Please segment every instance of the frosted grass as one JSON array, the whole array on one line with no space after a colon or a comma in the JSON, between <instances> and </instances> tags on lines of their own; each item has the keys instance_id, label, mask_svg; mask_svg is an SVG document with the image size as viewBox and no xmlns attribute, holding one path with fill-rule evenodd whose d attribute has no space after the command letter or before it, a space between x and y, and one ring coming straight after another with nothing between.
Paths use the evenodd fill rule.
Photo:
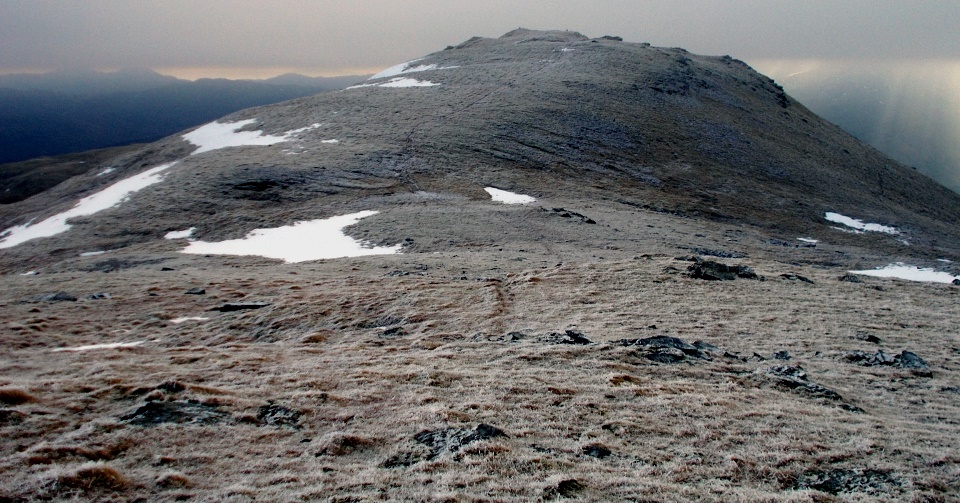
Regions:
<instances>
[{"instance_id":1,"label":"frosted grass","mask_svg":"<svg viewBox=\"0 0 960 503\"><path fill-rule=\"evenodd\" d=\"M244 238L217 242L192 241L182 252L192 254L203 254L257 256L280 259L288 263L295 263L314 260L400 253L401 244L390 247L371 247L342 233L344 228L356 224L359 220L379 213L375 211L365 211L356 213L317 220L300 222L287 226L265 229L256 229L247 234Z\"/></svg>"},{"instance_id":2,"label":"frosted grass","mask_svg":"<svg viewBox=\"0 0 960 503\"><path fill-rule=\"evenodd\" d=\"M141 173L117 182L98 192L82 199L72 208L37 223L30 222L26 224L9 228L0 233L0 249L12 247L33 239L53 236L69 230L72 226L67 221L72 218L91 215L116 206L126 201L134 193L161 181L165 171L177 163L173 162L155 167Z\"/></svg>"},{"instance_id":3,"label":"frosted grass","mask_svg":"<svg viewBox=\"0 0 960 503\"><path fill-rule=\"evenodd\" d=\"M536 199L530 196L511 192L491 187L485 187L485 191L490 195L493 201L508 204L528 204L536 201Z\"/></svg>"}]
</instances>

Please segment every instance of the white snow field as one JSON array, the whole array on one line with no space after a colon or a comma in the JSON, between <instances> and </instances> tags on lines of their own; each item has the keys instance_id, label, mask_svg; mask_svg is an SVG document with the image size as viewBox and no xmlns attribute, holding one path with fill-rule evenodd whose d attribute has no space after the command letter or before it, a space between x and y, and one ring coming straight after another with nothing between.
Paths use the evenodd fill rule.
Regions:
<instances>
[{"instance_id":1,"label":"white snow field","mask_svg":"<svg viewBox=\"0 0 960 503\"><path fill-rule=\"evenodd\" d=\"M146 187L159 182L163 179L164 172L177 163L175 162L161 165L117 182L96 193L82 199L71 209L48 218L35 224L29 223L7 229L0 234L0 249L12 247L32 239L52 236L69 230L72 226L66 222L71 218L91 215L103 210L116 206L129 199L130 195Z\"/></svg>"},{"instance_id":2,"label":"white snow field","mask_svg":"<svg viewBox=\"0 0 960 503\"><path fill-rule=\"evenodd\" d=\"M511 192L491 187L485 187L485 191L490 195L493 201L508 204L528 204L536 201L536 199L530 196Z\"/></svg>"},{"instance_id":3,"label":"white snow field","mask_svg":"<svg viewBox=\"0 0 960 503\"><path fill-rule=\"evenodd\" d=\"M819 241L815 239L809 238L797 238L799 241L810 244L817 244Z\"/></svg>"},{"instance_id":4,"label":"white snow field","mask_svg":"<svg viewBox=\"0 0 960 503\"><path fill-rule=\"evenodd\" d=\"M397 77L386 82L369 84L359 84L346 88L345 90L369 87L405 88L414 87L425 87L440 86L440 84L427 81L423 81L411 78Z\"/></svg>"},{"instance_id":5,"label":"white snow field","mask_svg":"<svg viewBox=\"0 0 960 503\"><path fill-rule=\"evenodd\" d=\"M295 263L314 260L400 253L401 244L390 247L370 247L342 233L344 228L357 223L361 219L377 214L377 211L364 211L356 213L316 220L299 222L292 225L266 229L256 229L248 233L244 238L217 242L192 241L182 252L194 254L250 255L281 259L288 263Z\"/></svg>"},{"instance_id":6,"label":"white snow field","mask_svg":"<svg viewBox=\"0 0 960 503\"><path fill-rule=\"evenodd\" d=\"M186 140L199 147L190 154L193 155L223 148L238 146L258 146L269 145L289 141L291 135L311 129L310 127L289 131L283 136L264 135L262 131L238 131L244 127L257 122L257 119L248 119L230 123L211 122L181 136Z\"/></svg>"},{"instance_id":7,"label":"white snow field","mask_svg":"<svg viewBox=\"0 0 960 503\"><path fill-rule=\"evenodd\" d=\"M170 231L164 235L164 239L170 240L179 239L186 239L191 237L196 228L195 227L191 227L185 230L177 231Z\"/></svg>"},{"instance_id":8,"label":"white snow field","mask_svg":"<svg viewBox=\"0 0 960 503\"><path fill-rule=\"evenodd\" d=\"M864 223L863 221L832 212L825 212L825 219L831 222L838 223L847 227L861 231L872 232L878 232L890 234L899 234L899 230L894 227L873 223Z\"/></svg>"},{"instance_id":9,"label":"white snow field","mask_svg":"<svg viewBox=\"0 0 960 503\"><path fill-rule=\"evenodd\" d=\"M194 316L192 317L183 317L171 319L169 321L174 324L178 324L183 323L189 321L205 321L210 319L208 317Z\"/></svg>"},{"instance_id":10,"label":"white snow field","mask_svg":"<svg viewBox=\"0 0 960 503\"><path fill-rule=\"evenodd\" d=\"M73 352L106 349L126 348L139 346L145 343L147 341L135 341L137 342L121 343L112 343L98 344L65 348L59 348L53 349L53 352L63 352L68 351Z\"/></svg>"},{"instance_id":11,"label":"white snow field","mask_svg":"<svg viewBox=\"0 0 960 503\"><path fill-rule=\"evenodd\" d=\"M878 277L895 278L913 281L944 283L951 283L960 276L954 276L948 273L936 271L932 268L921 268L898 262L886 266L881 268L871 270L849 271L850 273Z\"/></svg>"},{"instance_id":12,"label":"white snow field","mask_svg":"<svg viewBox=\"0 0 960 503\"><path fill-rule=\"evenodd\" d=\"M412 66L411 65L421 60L423 58L420 58L388 68L374 75L367 79L368 81L397 76L403 74L434 70L441 70L458 68L458 66L454 66L440 67L435 64Z\"/></svg>"}]
</instances>

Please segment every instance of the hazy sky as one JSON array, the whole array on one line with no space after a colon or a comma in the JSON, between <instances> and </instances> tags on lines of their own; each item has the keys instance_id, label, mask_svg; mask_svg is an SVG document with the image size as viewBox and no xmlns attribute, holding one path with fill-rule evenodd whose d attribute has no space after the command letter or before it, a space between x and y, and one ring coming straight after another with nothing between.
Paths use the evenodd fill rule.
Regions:
<instances>
[{"instance_id":1,"label":"hazy sky","mask_svg":"<svg viewBox=\"0 0 960 503\"><path fill-rule=\"evenodd\" d=\"M0 0L0 72L78 67L109 69L121 67L149 67L193 78L201 76L267 76L289 70L315 75L371 72L463 41L474 35L496 37L516 27L577 30L588 36L618 35L629 41L683 47L698 54L728 54L744 60L812 59L871 60L960 59L960 0L800 0L690 0L668 1L618 0L567 1L485 0L80 0Z\"/></svg>"}]
</instances>

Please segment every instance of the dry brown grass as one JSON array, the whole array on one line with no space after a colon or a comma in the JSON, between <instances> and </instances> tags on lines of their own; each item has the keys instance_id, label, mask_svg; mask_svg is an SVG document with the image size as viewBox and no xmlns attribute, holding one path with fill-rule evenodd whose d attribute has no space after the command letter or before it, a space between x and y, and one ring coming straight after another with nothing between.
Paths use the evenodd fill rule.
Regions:
<instances>
[{"instance_id":1,"label":"dry brown grass","mask_svg":"<svg viewBox=\"0 0 960 503\"><path fill-rule=\"evenodd\" d=\"M584 501L951 501L960 490L959 349L957 287L868 279L862 284L837 282L837 270L791 263L790 258L750 247L748 263L769 280L708 283L665 270L685 267L667 240L650 238L651 254L612 251L602 260L559 243L552 251L522 254L487 250L353 259L289 265L198 257L183 261L172 274L145 268L109 273L61 273L0 277L0 344L10 349L0 356L0 388L13 397L20 391L35 399L5 404L0 430L0 497L33 499L260 500L533 501L558 497ZM704 341L741 356L662 365L612 341L657 335ZM875 470L895 481L882 488L838 494L796 487L804 477L833 470ZM754 371L783 363L803 366L810 378L866 412L847 411L832 401L781 388ZM915 351L930 364L934 377L920 377L904 369L859 366L842 361L847 350ZM415 439L421 431L470 431L483 423L507 434L436 451ZM112 299L23 305L20 299L52 290L111 292ZM152 400L173 417L157 425L124 419ZM208 309L235 298L271 303L255 312L217 313ZM123 349L53 353L54 348L143 340L144 345ZM550 333L580 330L594 345L553 344ZM813 279L814 285L777 279L786 269ZM835 254L831 249L789 251L811 260ZM725 229L688 228L723 243ZM653 220L623 221L624 232L638 232ZM206 287L206 296L183 296L184 287ZM880 346L855 338L865 331L882 338ZM209 321L169 322L180 316L209 316ZM771 361L773 352L789 350L790 362ZM27 332L14 326L47 326ZM390 458L411 461L387 467Z\"/></svg>"}]
</instances>

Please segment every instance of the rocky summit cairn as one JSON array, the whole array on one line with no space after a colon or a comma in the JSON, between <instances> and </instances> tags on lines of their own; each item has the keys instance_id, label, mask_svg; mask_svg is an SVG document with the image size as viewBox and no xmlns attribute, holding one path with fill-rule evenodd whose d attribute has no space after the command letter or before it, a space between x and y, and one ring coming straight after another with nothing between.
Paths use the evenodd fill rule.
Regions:
<instances>
[{"instance_id":1,"label":"rocky summit cairn","mask_svg":"<svg viewBox=\"0 0 960 503\"><path fill-rule=\"evenodd\" d=\"M518 30L495 39L478 37L393 67L345 90L242 111L102 161L95 167L0 212L0 501L179 501L555 500L612 501L948 501L960 492L960 427L957 278L960 273L960 197L875 151L805 109L774 82L736 59L571 32Z\"/></svg>"}]
</instances>

